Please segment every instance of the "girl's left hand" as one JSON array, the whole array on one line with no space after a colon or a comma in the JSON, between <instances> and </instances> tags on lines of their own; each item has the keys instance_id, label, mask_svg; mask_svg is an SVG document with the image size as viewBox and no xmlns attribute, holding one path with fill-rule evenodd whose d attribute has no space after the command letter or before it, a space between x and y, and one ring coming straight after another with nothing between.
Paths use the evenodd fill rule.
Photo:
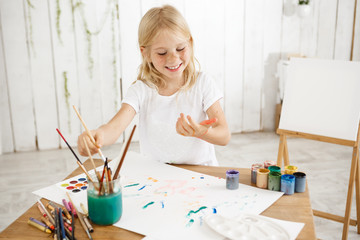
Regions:
<instances>
[{"instance_id":1,"label":"girl's left hand","mask_svg":"<svg viewBox=\"0 0 360 240\"><path fill-rule=\"evenodd\" d=\"M184 117L186 116L182 113L181 112L180 116L177 121L176 126L176 132L184 136L194 137L198 137L199 138L205 135L208 131L208 130L217 120L216 118L208 120L206 120L200 123L196 123L190 116Z\"/></svg>"}]
</instances>

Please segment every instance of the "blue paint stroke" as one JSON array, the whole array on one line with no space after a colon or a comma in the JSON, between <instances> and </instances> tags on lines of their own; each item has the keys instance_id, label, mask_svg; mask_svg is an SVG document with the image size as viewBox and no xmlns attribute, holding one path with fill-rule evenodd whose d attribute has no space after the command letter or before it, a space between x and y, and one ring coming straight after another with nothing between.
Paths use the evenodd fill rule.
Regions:
<instances>
[{"instance_id":1,"label":"blue paint stroke","mask_svg":"<svg viewBox=\"0 0 360 240\"><path fill-rule=\"evenodd\" d=\"M140 189L137 190L139 191L145 188L147 185L142 186Z\"/></svg>"},{"instance_id":2,"label":"blue paint stroke","mask_svg":"<svg viewBox=\"0 0 360 240\"><path fill-rule=\"evenodd\" d=\"M147 203L146 205L141 208L145 209L149 206L155 203L154 202L154 201Z\"/></svg>"},{"instance_id":3,"label":"blue paint stroke","mask_svg":"<svg viewBox=\"0 0 360 240\"><path fill-rule=\"evenodd\" d=\"M188 214L187 213L187 217L190 217L192 215L190 214L195 214L202 210L208 208L205 206L200 207L197 211L196 209L196 211L190 210Z\"/></svg>"},{"instance_id":4,"label":"blue paint stroke","mask_svg":"<svg viewBox=\"0 0 360 240\"><path fill-rule=\"evenodd\" d=\"M164 203L165 202L161 201L162 208L164 208Z\"/></svg>"},{"instance_id":5,"label":"blue paint stroke","mask_svg":"<svg viewBox=\"0 0 360 240\"><path fill-rule=\"evenodd\" d=\"M124 186L124 188L129 187L138 186L140 184L138 183L134 184L132 184Z\"/></svg>"},{"instance_id":6,"label":"blue paint stroke","mask_svg":"<svg viewBox=\"0 0 360 240\"><path fill-rule=\"evenodd\" d=\"M204 179L204 177L200 177L200 179Z\"/></svg>"},{"instance_id":7,"label":"blue paint stroke","mask_svg":"<svg viewBox=\"0 0 360 240\"><path fill-rule=\"evenodd\" d=\"M213 213L216 214L217 212L216 208L214 206L213 211Z\"/></svg>"},{"instance_id":8,"label":"blue paint stroke","mask_svg":"<svg viewBox=\"0 0 360 240\"><path fill-rule=\"evenodd\" d=\"M191 220L187 223L186 227L190 227L194 222L194 219L189 219Z\"/></svg>"}]
</instances>

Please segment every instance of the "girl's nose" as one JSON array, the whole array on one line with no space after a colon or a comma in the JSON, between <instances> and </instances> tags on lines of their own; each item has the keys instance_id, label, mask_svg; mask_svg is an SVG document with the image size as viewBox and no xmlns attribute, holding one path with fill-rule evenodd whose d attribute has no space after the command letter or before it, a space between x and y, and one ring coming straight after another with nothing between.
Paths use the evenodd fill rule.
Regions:
<instances>
[{"instance_id":1,"label":"girl's nose","mask_svg":"<svg viewBox=\"0 0 360 240\"><path fill-rule=\"evenodd\" d=\"M167 59L169 63L174 62L176 62L177 61L179 57L177 52L172 52L168 55L168 59Z\"/></svg>"}]
</instances>

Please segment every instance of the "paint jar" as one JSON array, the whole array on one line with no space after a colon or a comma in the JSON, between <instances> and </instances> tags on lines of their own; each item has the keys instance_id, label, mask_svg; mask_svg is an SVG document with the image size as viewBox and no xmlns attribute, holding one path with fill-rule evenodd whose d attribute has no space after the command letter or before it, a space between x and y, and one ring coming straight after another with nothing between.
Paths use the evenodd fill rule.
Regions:
<instances>
[{"instance_id":1,"label":"paint jar","mask_svg":"<svg viewBox=\"0 0 360 240\"><path fill-rule=\"evenodd\" d=\"M239 185L239 172L235 170L228 170L226 173L226 188L232 190L238 189Z\"/></svg>"},{"instance_id":2,"label":"paint jar","mask_svg":"<svg viewBox=\"0 0 360 240\"><path fill-rule=\"evenodd\" d=\"M285 167L285 174L290 174L291 175L295 172L297 172L298 168L296 166L288 165L286 166Z\"/></svg>"},{"instance_id":3,"label":"paint jar","mask_svg":"<svg viewBox=\"0 0 360 240\"><path fill-rule=\"evenodd\" d=\"M293 174L295 177L295 192L305 192L306 186L306 174L302 172L296 172Z\"/></svg>"},{"instance_id":4,"label":"paint jar","mask_svg":"<svg viewBox=\"0 0 360 240\"><path fill-rule=\"evenodd\" d=\"M271 174L271 172L276 172L281 173L281 168L278 166L269 166L268 168Z\"/></svg>"},{"instance_id":5,"label":"paint jar","mask_svg":"<svg viewBox=\"0 0 360 240\"><path fill-rule=\"evenodd\" d=\"M269 172L270 172L269 170L264 168L260 168L259 170L258 168L257 174L256 185L257 187L266 189L268 184L268 180Z\"/></svg>"},{"instance_id":6,"label":"paint jar","mask_svg":"<svg viewBox=\"0 0 360 240\"><path fill-rule=\"evenodd\" d=\"M274 191L280 191L281 181L281 173L279 172L271 172L270 170L268 181L268 189Z\"/></svg>"},{"instance_id":7,"label":"paint jar","mask_svg":"<svg viewBox=\"0 0 360 240\"><path fill-rule=\"evenodd\" d=\"M284 192L285 195L290 195L294 194L295 186L295 176L289 174L285 174L281 176L281 191Z\"/></svg>"},{"instance_id":8,"label":"paint jar","mask_svg":"<svg viewBox=\"0 0 360 240\"><path fill-rule=\"evenodd\" d=\"M268 169L269 166L275 166L276 164L276 162L274 161L268 160L264 162L264 168L267 169Z\"/></svg>"},{"instance_id":9,"label":"paint jar","mask_svg":"<svg viewBox=\"0 0 360 240\"><path fill-rule=\"evenodd\" d=\"M88 204L88 212L90 220L94 223L100 225L111 225L119 221L122 215L123 208L122 207L122 190L120 182L120 178L108 182L104 181L101 185L99 182L92 182L88 180L87 198ZM93 179L97 179L94 175ZM100 194L98 193L101 188Z\"/></svg>"},{"instance_id":10,"label":"paint jar","mask_svg":"<svg viewBox=\"0 0 360 240\"><path fill-rule=\"evenodd\" d=\"M263 165L264 164L258 163L254 163L256 164L252 164L251 169L251 183L252 183L256 184L257 172L258 169L263 168L264 168Z\"/></svg>"}]
</instances>

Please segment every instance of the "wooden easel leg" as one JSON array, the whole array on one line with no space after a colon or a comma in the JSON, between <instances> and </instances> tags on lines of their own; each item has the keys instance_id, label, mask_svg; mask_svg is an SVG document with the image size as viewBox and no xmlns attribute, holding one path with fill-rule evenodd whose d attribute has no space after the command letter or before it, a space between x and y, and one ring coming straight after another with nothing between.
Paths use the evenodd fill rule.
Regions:
<instances>
[{"instance_id":1,"label":"wooden easel leg","mask_svg":"<svg viewBox=\"0 0 360 240\"><path fill-rule=\"evenodd\" d=\"M356 175L355 179L356 187L356 201L357 219L357 233L360 234L360 200L360 180L359 176L360 168L359 158L359 154L358 152L357 159Z\"/></svg>"},{"instance_id":2,"label":"wooden easel leg","mask_svg":"<svg viewBox=\"0 0 360 240\"><path fill-rule=\"evenodd\" d=\"M353 191L354 184L356 172L357 172L358 164L357 159L358 161L358 146L357 146L353 148L353 155L351 165L349 181L347 198L345 214L343 230L342 239L345 240L346 240L348 235L348 231L350 219L351 207Z\"/></svg>"},{"instance_id":3,"label":"wooden easel leg","mask_svg":"<svg viewBox=\"0 0 360 240\"><path fill-rule=\"evenodd\" d=\"M289 160L289 155L286 136L285 134L284 141L284 166L290 165Z\"/></svg>"},{"instance_id":4,"label":"wooden easel leg","mask_svg":"<svg viewBox=\"0 0 360 240\"><path fill-rule=\"evenodd\" d=\"M284 142L285 136L284 134L280 134L279 147L278 151L277 166L282 167L282 162L284 154L284 145L285 147Z\"/></svg>"}]
</instances>

